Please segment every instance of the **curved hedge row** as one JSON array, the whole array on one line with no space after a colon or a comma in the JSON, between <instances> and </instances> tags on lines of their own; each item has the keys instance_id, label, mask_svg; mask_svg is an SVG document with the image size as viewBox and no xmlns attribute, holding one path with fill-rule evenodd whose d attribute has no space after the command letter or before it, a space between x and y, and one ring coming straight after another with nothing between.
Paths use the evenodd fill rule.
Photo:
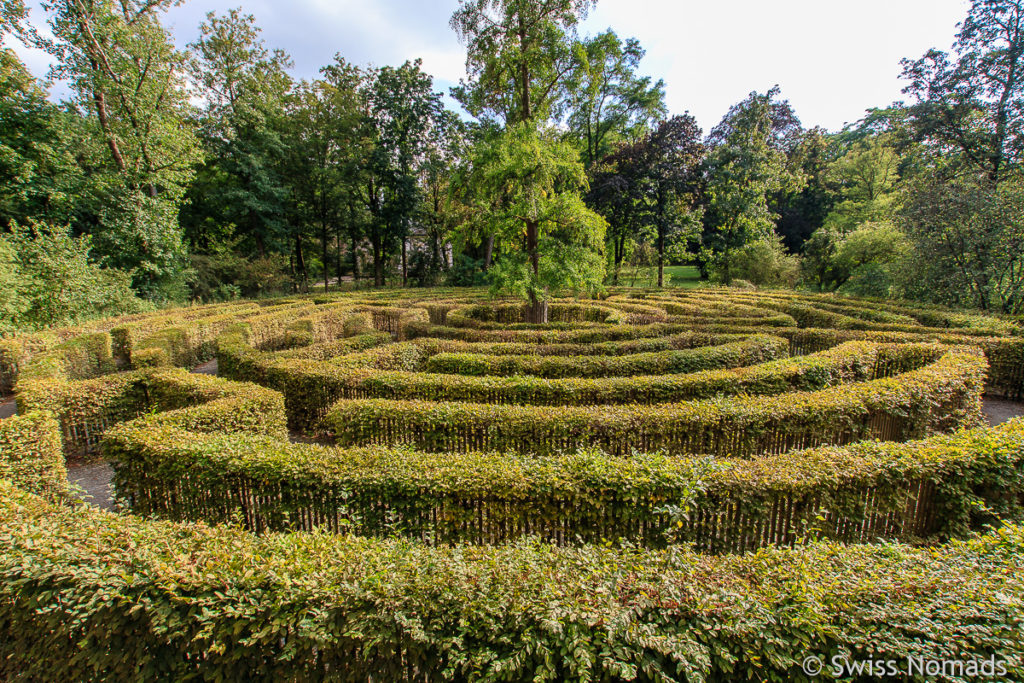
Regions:
<instances>
[{"instance_id":1,"label":"curved hedge row","mask_svg":"<svg viewBox=\"0 0 1024 683\"><path fill-rule=\"evenodd\" d=\"M162 420L143 419L113 430L105 443L106 455L116 466L116 485L138 514L221 523L241 520L252 531L317 529L382 536L398 533L436 543L502 543L528 534L561 544L623 539L649 547L686 540L705 552L740 552L771 545L789 545L812 536L854 543L896 538L917 542L961 536L996 519L1018 517L1024 508L1024 419L994 429L980 429L908 443L866 443L742 459L710 460L637 453L626 459L588 451L544 457L509 453L436 453L384 448L347 449L290 443L250 433L197 435Z\"/></svg>"},{"instance_id":2,"label":"curved hedge row","mask_svg":"<svg viewBox=\"0 0 1024 683\"><path fill-rule=\"evenodd\" d=\"M656 403L742 394L771 395L791 391L811 391L850 382L870 380L913 369L938 358L944 348L936 345L880 345L852 342L821 353L727 370L716 370L680 375L590 379L545 379L526 376L514 377L473 377L429 374L417 372L288 363L261 358L240 372L234 364L228 374L239 377L260 378L263 383L283 393L292 415L326 414L327 405L340 398L382 398L408 400L458 401L528 405L566 405ZM310 405L311 399L319 402L316 408Z\"/></svg>"},{"instance_id":3,"label":"curved hedge row","mask_svg":"<svg viewBox=\"0 0 1024 683\"><path fill-rule=\"evenodd\" d=\"M488 376L528 375L546 378L588 378L675 374L689 373L703 370L740 367L785 357L788 353L789 344L786 340L768 336L755 336L748 339L718 346L708 346L696 349L649 352L612 356L578 356L495 355L460 353L439 353L428 358L424 370L431 373Z\"/></svg>"},{"instance_id":4,"label":"curved hedge row","mask_svg":"<svg viewBox=\"0 0 1024 683\"><path fill-rule=\"evenodd\" d=\"M934 548L819 544L711 559L684 549L649 551L596 546L559 549L542 544L452 548L315 533L251 535L235 528L165 523L49 504L0 484L0 676L10 679L97 681L205 680L294 681L562 680L721 681L756 679L811 681L800 665L809 654L850 659L994 661L1008 680L1024 676L1024 643L1018 626L1024 617L1024 531L1013 525L978 539Z\"/></svg>"},{"instance_id":5,"label":"curved hedge row","mask_svg":"<svg viewBox=\"0 0 1024 683\"><path fill-rule=\"evenodd\" d=\"M335 404L324 419L340 445L404 444L431 452L462 452L474 450L509 450L547 454L584 447L597 447L613 454L661 450L676 454L710 454L735 457L759 453L772 453L824 444L842 444L865 438L901 440L978 423L987 363L977 350L955 348L930 366L895 377L807 392L761 397L740 397L662 405L594 406L564 406L554 410L545 407L372 399L342 399Z\"/></svg>"},{"instance_id":6,"label":"curved hedge row","mask_svg":"<svg viewBox=\"0 0 1024 683\"><path fill-rule=\"evenodd\" d=\"M242 383L191 373L178 369L150 369L117 374L78 382L47 381L35 382L18 394L19 409L24 412L45 411L56 416L62 432L63 451L70 455L95 450L107 429L114 425L153 411L181 410L184 416L193 415L188 424L197 429L206 423L209 429L231 431L265 425L266 431L283 437L287 434L283 397L277 392L249 383ZM203 404L206 409L198 414L195 407Z\"/></svg>"},{"instance_id":7,"label":"curved hedge row","mask_svg":"<svg viewBox=\"0 0 1024 683\"><path fill-rule=\"evenodd\" d=\"M872 436L902 440L974 424L988 356L990 389L1011 393L1023 385L1011 361L1024 347L1018 326L998 319L820 296L719 291L553 303L559 320L548 326L480 321L478 327L451 327L468 306L494 307L476 292L398 292L308 298L160 313L0 343L0 373L19 379L19 406L56 409L60 422L40 412L0 423L0 478L0 503L0 680L97 680L805 680L803 657L995 659L1009 680L1024 675L1021 586L1024 532L1010 524L981 538L918 550L893 542L861 547L813 540L938 542L1021 514L1021 423L906 443L854 443L797 451L791 448ZM477 353L493 358L542 353L564 363L628 365L644 354L685 351L768 333L785 339L796 358L689 375L600 379L431 375L421 371L439 353ZM587 396L607 404L585 408L343 400L330 418L341 430L354 428L349 408L362 410L368 435L401 417L379 409L412 405L402 429L410 440L431 440L440 425L416 420L468 411L475 422L456 452L439 454L382 447L344 448L288 443L284 422L315 431L337 391L474 392L494 383L534 398ZM22 489L51 493L61 459L60 423L69 447L102 439L123 498L139 513L230 523L221 527L118 516L46 500ZM285 389L286 397L269 389L141 366L188 364L208 358L215 347L224 373ZM644 402L691 391L739 395L657 406L609 405L627 398L627 381ZM800 328L786 308L833 323L855 320L847 330ZM558 449L599 437L614 442L622 455ZM713 553L743 551L774 543L797 546L714 558L677 544L688 540ZM478 453L476 442L493 437L512 452ZM678 455L641 453L665 440ZM530 533L572 548L516 539ZM625 539L624 547L577 541ZM424 376L459 388L429 388ZM532 439L546 454L523 455ZM738 457L685 456L713 450ZM517 416L538 420L530 432Z\"/></svg>"}]
</instances>

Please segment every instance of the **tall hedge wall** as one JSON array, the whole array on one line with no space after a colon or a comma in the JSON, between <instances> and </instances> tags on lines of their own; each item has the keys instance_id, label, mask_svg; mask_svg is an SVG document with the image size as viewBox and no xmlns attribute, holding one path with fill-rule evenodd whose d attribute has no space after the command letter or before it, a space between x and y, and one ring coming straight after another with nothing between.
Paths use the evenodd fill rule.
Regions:
<instances>
[{"instance_id":1,"label":"tall hedge wall","mask_svg":"<svg viewBox=\"0 0 1024 683\"><path fill-rule=\"evenodd\" d=\"M534 542L494 547L432 548L418 544L309 533L252 535L233 528L163 523L50 504L0 485L0 676L10 679L95 681L216 680L276 681L599 680L669 681L812 680L801 668L807 655L865 660L996 660L1008 681L1024 677L1024 643L1019 626L1024 618L1024 532L1014 525L972 541L931 548L819 544L711 559L684 549L647 551L598 546L559 549Z\"/></svg>"},{"instance_id":2,"label":"tall hedge wall","mask_svg":"<svg viewBox=\"0 0 1024 683\"><path fill-rule=\"evenodd\" d=\"M894 377L810 392L795 392L778 396L739 397L658 405L544 407L377 399L343 399L337 402L324 419L340 445L403 444L431 452L463 452L475 450L511 450L544 454L595 446L613 454L661 450L676 454L709 454L731 456L772 453L824 444L842 444L865 438L896 440L918 438L930 432L975 425L980 418L980 402L987 365L983 356L974 349L952 350L930 366Z\"/></svg>"},{"instance_id":3,"label":"tall hedge wall","mask_svg":"<svg viewBox=\"0 0 1024 683\"><path fill-rule=\"evenodd\" d=\"M25 491L51 497L64 494L68 490L67 474L57 422L51 414L39 411L0 420L0 478Z\"/></svg>"},{"instance_id":4,"label":"tall hedge wall","mask_svg":"<svg viewBox=\"0 0 1024 683\"><path fill-rule=\"evenodd\" d=\"M345 449L290 443L249 433L201 435L143 419L111 431L105 444L106 456L115 463L117 487L138 514L220 523L240 521L253 531L318 529L381 536L400 534L431 542L501 543L530 534L562 544L622 539L657 548L669 542L690 541L701 551L736 552L817 537L857 543L897 538L916 542L961 536L998 518L1014 519L1024 510L1024 419L993 430L983 429L906 443L864 443L746 459L717 461L639 453L626 459L588 451L552 456L524 456L513 453L432 453L386 448Z\"/></svg>"}]
</instances>

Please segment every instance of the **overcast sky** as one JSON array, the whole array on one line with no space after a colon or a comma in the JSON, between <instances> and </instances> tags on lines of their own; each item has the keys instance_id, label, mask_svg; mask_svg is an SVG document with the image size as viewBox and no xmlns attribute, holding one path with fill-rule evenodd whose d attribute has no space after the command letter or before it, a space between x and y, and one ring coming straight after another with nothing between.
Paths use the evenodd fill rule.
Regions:
<instances>
[{"instance_id":1,"label":"overcast sky","mask_svg":"<svg viewBox=\"0 0 1024 683\"><path fill-rule=\"evenodd\" d=\"M900 58L919 56L932 47L949 49L959 21L966 15L967 0L764 0L602 0L583 25L582 33L593 34L611 27L622 37L637 37L648 52L640 70L665 81L670 113L691 112L706 131L717 123L730 106L754 90L763 91L778 83L806 127L818 125L834 130L861 118L866 108L886 105L901 98ZM206 13L239 6L255 16L268 46L284 48L295 60L295 76L310 78L337 53L356 64L396 64L421 56L426 70L434 75L437 89L445 91L463 75L464 50L447 24L459 0L203 0L192 0L170 12L167 20L181 46L196 38L198 24ZM38 76L46 72L46 56L19 50ZM38 24L44 17L36 6L32 17Z\"/></svg>"}]
</instances>

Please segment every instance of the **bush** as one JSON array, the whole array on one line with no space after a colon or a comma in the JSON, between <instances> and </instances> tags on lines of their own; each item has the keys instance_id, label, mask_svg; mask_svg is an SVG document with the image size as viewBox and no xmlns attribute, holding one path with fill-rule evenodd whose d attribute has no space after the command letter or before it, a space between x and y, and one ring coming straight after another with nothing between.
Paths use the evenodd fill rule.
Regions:
<instances>
[{"instance_id":1,"label":"bush","mask_svg":"<svg viewBox=\"0 0 1024 683\"><path fill-rule=\"evenodd\" d=\"M68 487L66 470L57 423L50 413L34 411L0 421L0 481L6 480L20 489L49 497L58 496L67 492Z\"/></svg>"},{"instance_id":2,"label":"bush","mask_svg":"<svg viewBox=\"0 0 1024 683\"><path fill-rule=\"evenodd\" d=\"M526 453L548 454L592 446L619 456L631 452L664 450L673 454L709 454L738 457L827 444L842 444L865 438L900 440L976 424L980 419L980 399L988 363L976 350L953 350L928 367L898 376L866 383L771 397L745 397L656 405L545 407L372 399L339 400L325 418L339 445L409 445L425 451L513 450Z\"/></svg>"},{"instance_id":3,"label":"bush","mask_svg":"<svg viewBox=\"0 0 1024 683\"><path fill-rule=\"evenodd\" d=\"M711 270L712 280L729 285L735 280L745 281L756 286L767 287L794 287L799 279L799 258L787 254L779 239L775 239L751 242L722 256Z\"/></svg>"},{"instance_id":4,"label":"bush","mask_svg":"<svg viewBox=\"0 0 1024 683\"><path fill-rule=\"evenodd\" d=\"M0 676L41 680L325 680L679 680L732 681L758 677L800 682L812 681L800 668L808 653L854 661L919 658L934 661L996 658L1011 680L1024 676L1018 626L1024 617L1018 596L1024 593L1024 532L1012 525L974 540L924 550L903 545L847 546L825 543L719 558L706 558L683 548L655 551L599 546L557 549L537 542L482 548L453 548L316 533L250 535L236 528L165 523L49 504L0 484Z\"/></svg>"},{"instance_id":5,"label":"bush","mask_svg":"<svg viewBox=\"0 0 1024 683\"><path fill-rule=\"evenodd\" d=\"M1024 511L1024 420L992 430L976 430L904 444L865 443L747 459L713 461L640 453L622 458L591 451L535 457L508 453L431 453L383 448L342 449L285 442L248 433L200 435L143 419L111 431L105 444L107 456L115 462L117 489L129 498L134 513L223 524L239 518L253 531L318 529L381 536L397 533L435 543L500 543L531 534L563 545L621 539L658 548L672 541L694 542L701 551L730 552L753 550L768 544L788 545L813 535L852 543L897 538L913 541L944 539L969 533L999 517L1012 518ZM771 521L781 508L788 511L784 518Z\"/></svg>"},{"instance_id":6,"label":"bush","mask_svg":"<svg viewBox=\"0 0 1024 683\"><path fill-rule=\"evenodd\" d=\"M0 235L0 334L78 323L86 320L148 310L151 306L136 297L131 286L131 276L126 272L100 267L89 260L92 244L89 236L72 237L68 228L48 226L39 222L28 226L13 225L13 233Z\"/></svg>"},{"instance_id":7,"label":"bush","mask_svg":"<svg viewBox=\"0 0 1024 683\"><path fill-rule=\"evenodd\" d=\"M757 336L747 340L723 345L681 350L672 350L616 356L584 356L576 357L521 355L500 355L440 353L427 358L425 372L481 376L493 376L526 375L547 378L585 378L677 374L713 369L747 366L783 357L788 354L788 341L768 336Z\"/></svg>"}]
</instances>

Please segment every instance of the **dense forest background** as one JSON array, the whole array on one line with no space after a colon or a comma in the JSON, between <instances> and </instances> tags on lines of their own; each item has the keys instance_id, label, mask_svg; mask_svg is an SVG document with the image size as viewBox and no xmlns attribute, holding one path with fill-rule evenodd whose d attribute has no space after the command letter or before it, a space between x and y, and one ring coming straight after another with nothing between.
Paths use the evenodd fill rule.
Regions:
<instances>
[{"instance_id":1,"label":"dense forest background","mask_svg":"<svg viewBox=\"0 0 1024 683\"><path fill-rule=\"evenodd\" d=\"M253 18L239 9L206 18L194 43L179 51L160 19L175 0L51 0L45 4L48 32L31 25L21 0L2 0L1 35L47 51L56 61L50 77L70 84L71 96L58 102L8 47L0 50L0 334L170 304L366 286L484 285L528 300L535 321L546 318L546 300L554 291L593 291L615 284L670 285L664 265L690 263L709 281L737 286L797 287L936 302L1014 314L1024 313L1024 180L1020 173L1024 119L1024 1L974 0L949 49L903 60L906 100L867 111L862 120L838 132L805 127L777 87L748 95L705 135L690 115L666 110L664 82L639 75L643 46L612 31L582 37L576 28L593 0L463 0L450 23L466 47L467 79L450 92L463 111L451 112L418 61L378 68L350 64L340 53L313 81L294 79L288 54L264 44Z\"/></svg>"}]
</instances>

